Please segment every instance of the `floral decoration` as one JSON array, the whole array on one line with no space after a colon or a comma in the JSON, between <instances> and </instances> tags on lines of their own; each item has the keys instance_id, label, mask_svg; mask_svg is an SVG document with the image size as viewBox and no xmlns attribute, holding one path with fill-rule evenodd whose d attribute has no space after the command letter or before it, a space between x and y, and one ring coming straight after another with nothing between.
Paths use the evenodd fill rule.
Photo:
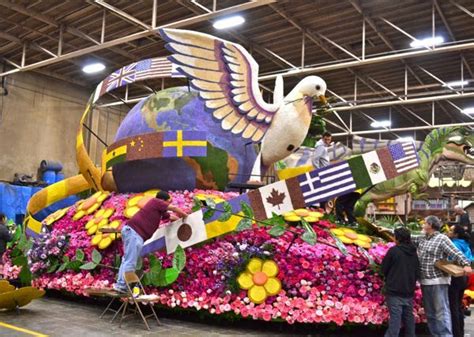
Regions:
<instances>
[{"instance_id":1,"label":"floral decoration","mask_svg":"<svg viewBox=\"0 0 474 337\"><path fill-rule=\"evenodd\" d=\"M265 302L268 296L273 296L278 294L281 289L281 283L277 277L279 270L277 264L272 260L268 260L264 261L258 258L252 258L247 265L246 270L239 275L237 281L242 289L248 290L248 297L253 303L258 304Z\"/></svg>"},{"instance_id":2,"label":"floral decoration","mask_svg":"<svg viewBox=\"0 0 474 337\"><path fill-rule=\"evenodd\" d=\"M366 249L369 249L371 246L372 239L366 235L357 233L355 230L348 228L333 228L329 230L341 241L346 244L354 244Z\"/></svg>"},{"instance_id":3,"label":"floral decoration","mask_svg":"<svg viewBox=\"0 0 474 337\"><path fill-rule=\"evenodd\" d=\"M83 201L79 201L76 205L76 212L73 217L73 220L79 220L85 216L93 213L100 208L102 204L109 196L111 192L102 191L98 191L93 195Z\"/></svg>"},{"instance_id":4,"label":"floral decoration","mask_svg":"<svg viewBox=\"0 0 474 337\"><path fill-rule=\"evenodd\" d=\"M322 218L324 214L320 212L307 210L308 209L298 209L293 211L287 212L283 214L285 221L290 222L298 222L302 220L304 220L310 223L313 223L318 221Z\"/></svg>"}]
</instances>

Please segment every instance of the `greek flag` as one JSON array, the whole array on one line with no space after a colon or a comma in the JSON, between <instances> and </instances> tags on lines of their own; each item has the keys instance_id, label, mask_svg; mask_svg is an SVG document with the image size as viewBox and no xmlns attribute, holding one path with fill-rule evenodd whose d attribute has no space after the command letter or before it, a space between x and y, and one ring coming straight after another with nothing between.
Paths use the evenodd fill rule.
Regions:
<instances>
[{"instance_id":1,"label":"greek flag","mask_svg":"<svg viewBox=\"0 0 474 337\"><path fill-rule=\"evenodd\" d=\"M298 176L299 183L301 188L306 205L312 205L319 202L324 201L355 191L356 185L350 168L346 160L345 161L315 170Z\"/></svg>"}]
</instances>

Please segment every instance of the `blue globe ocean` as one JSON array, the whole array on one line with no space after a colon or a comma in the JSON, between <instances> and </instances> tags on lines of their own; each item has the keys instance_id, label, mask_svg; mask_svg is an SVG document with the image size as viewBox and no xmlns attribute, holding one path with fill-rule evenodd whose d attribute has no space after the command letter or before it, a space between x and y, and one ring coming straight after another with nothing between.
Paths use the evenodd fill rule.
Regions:
<instances>
[{"instance_id":1,"label":"blue globe ocean","mask_svg":"<svg viewBox=\"0 0 474 337\"><path fill-rule=\"evenodd\" d=\"M220 125L220 121L214 118L194 91L189 91L188 87L176 87L163 90L144 99L131 109L121 124L116 134L115 141L128 137L157 131L178 130L185 130L206 131L208 144L207 157L164 158L141 160L121 163L113 167L114 179L120 192L139 192L154 188L169 190L193 189L195 188L224 190L229 182L243 182L249 179L251 170L257 155L254 145L247 140L223 130Z\"/></svg>"}]
</instances>

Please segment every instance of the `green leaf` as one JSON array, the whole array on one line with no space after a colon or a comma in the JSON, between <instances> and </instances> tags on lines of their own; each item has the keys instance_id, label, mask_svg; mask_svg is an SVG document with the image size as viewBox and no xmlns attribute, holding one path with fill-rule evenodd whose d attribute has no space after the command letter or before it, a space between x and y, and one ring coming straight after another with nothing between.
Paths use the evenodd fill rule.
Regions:
<instances>
[{"instance_id":1,"label":"green leaf","mask_svg":"<svg viewBox=\"0 0 474 337\"><path fill-rule=\"evenodd\" d=\"M233 212L232 207L229 202L225 201L221 203L223 207L224 211L224 212L231 213Z\"/></svg>"},{"instance_id":2,"label":"green leaf","mask_svg":"<svg viewBox=\"0 0 474 337\"><path fill-rule=\"evenodd\" d=\"M343 255L347 256L348 254L346 247L342 241L335 235L330 231L328 231L329 233L334 239L337 247Z\"/></svg>"},{"instance_id":3,"label":"green leaf","mask_svg":"<svg viewBox=\"0 0 474 337\"><path fill-rule=\"evenodd\" d=\"M22 233L22 229L21 226L17 226L17 227L12 237L11 242L10 240L7 244L7 248L10 248L17 243L20 238Z\"/></svg>"},{"instance_id":4,"label":"green leaf","mask_svg":"<svg viewBox=\"0 0 474 337\"><path fill-rule=\"evenodd\" d=\"M215 209L209 208L204 212L203 217L203 219L206 220L211 218L215 213Z\"/></svg>"},{"instance_id":5,"label":"green leaf","mask_svg":"<svg viewBox=\"0 0 474 337\"><path fill-rule=\"evenodd\" d=\"M254 214L253 210L250 205L243 201L241 201L240 206L241 204L241 208L245 216L250 218L254 218Z\"/></svg>"},{"instance_id":6,"label":"green leaf","mask_svg":"<svg viewBox=\"0 0 474 337\"><path fill-rule=\"evenodd\" d=\"M77 261L81 261L81 263L84 259L85 255L83 251L79 249L76 250L75 258Z\"/></svg>"},{"instance_id":7,"label":"green leaf","mask_svg":"<svg viewBox=\"0 0 474 337\"><path fill-rule=\"evenodd\" d=\"M317 241L317 237L315 233L313 232L305 231L301 237L301 239L311 245L315 245Z\"/></svg>"},{"instance_id":8,"label":"green leaf","mask_svg":"<svg viewBox=\"0 0 474 337\"><path fill-rule=\"evenodd\" d=\"M27 260L26 256L22 255L15 257L12 261L12 263L16 266L26 266L27 264Z\"/></svg>"},{"instance_id":9,"label":"green leaf","mask_svg":"<svg viewBox=\"0 0 474 337\"><path fill-rule=\"evenodd\" d=\"M32 278L32 274L27 266L23 266L19 274L20 282L24 285L30 285L31 283Z\"/></svg>"},{"instance_id":10,"label":"green leaf","mask_svg":"<svg viewBox=\"0 0 474 337\"><path fill-rule=\"evenodd\" d=\"M265 222L269 223L271 225L286 225L286 223L283 217L283 216L277 214L273 212L272 213L272 217Z\"/></svg>"},{"instance_id":11,"label":"green leaf","mask_svg":"<svg viewBox=\"0 0 474 337\"><path fill-rule=\"evenodd\" d=\"M68 263L70 260L68 256L64 255L62 260L63 260L64 263Z\"/></svg>"},{"instance_id":12,"label":"green leaf","mask_svg":"<svg viewBox=\"0 0 474 337\"><path fill-rule=\"evenodd\" d=\"M197 199L199 198L194 197L193 200L192 212L195 212L199 210L203 207L201 200Z\"/></svg>"},{"instance_id":13,"label":"green leaf","mask_svg":"<svg viewBox=\"0 0 474 337\"><path fill-rule=\"evenodd\" d=\"M61 272L65 270L68 264L68 262L64 262L58 269L57 272Z\"/></svg>"},{"instance_id":14,"label":"green leaf","mask_svg":"<svg viewBox=\"0 0 474 337\"><path fill-rule=\"evenodd\" d=\"M252 228L252 220L248 218L244 218L240 220L236 228L236 231L240 232L248 229Z\"/></svg>"},{"instance_id":15,"label":"green leaf","mask_svg":"<svg viewBox=\"0 0 474 337\"><path fill-rule=\"evenodd\" d=\"M77 271L79 271L83 263L82 262L77 260L73 260L68 263L67 262L66 269Z\"/></svg>"},{"instance_id":16,"label":"green leaf","mask_svg":"<svg viewBox=\"0 0 474 337\"><path fill-rule=\"evenodd\" d=\"M214 209L216 208L216 204L214 200L214 199L207 197L206 198L206 205L210 208Z\"/></svg>"},{"instance_id":17,"label":"green leaf","mask_svg":"<svg viewBox=\"0 0 474 337\"><path fill-rule=\"evenodd\" d=\"M219 222L225 222L229 220L233 214L230 212L226 212L222 214L218 219Z\"/></svg>"},{"instance_id":18,"label":"green leaf","mask_svg":"<svg viewBox=\"0 0 474 337\"><path fill-rule=\"evenodd\" d=\"M162 268L162 264L160 260L154 255L150 254L149 256L150 270L152 270L154 272L159 272Z\"/></svg>"},{"instance_id":19,"label":"green leaf","mask_svg":"<svg viewBox=\"0 0 474 337\"><path fill-rule=\"evenodd\" d=\"M286 230L286 229L284 226L280 225L274 225L276 226L272 226L270 230L268 232L271 236L276 237L278 237L284 234Z\"/></svg>"},{"instance_id":20,"label":"green leaf","mask_svg":"<svg viewBox=\"0 0 474 337\"><path fill-rule=\"evenodd\" d=\"M180 273L180 271L174 268L168 268L166 269L165 269L160 272L158 277L153 284L156 286L164 287L167 286L175 281L178 277Z\"/></svg>"},{"instance_id":21,"label":"green leaf","mask_svg":"<svg viewBox=\"0 0 474 337\"><path fill-rule=\"evenodd\" d=\"M95 248L92 253L92 262L96 263L94 264L98 264L100 263L102 259L102 256Z\"/></svg>"},{"instance_id":22,"label":"green leaf","mask_svg":"<svg viewBox=\"0 0 474 337\"><path fill-rule=\"evenodd\" d=\"M134 268L138 271L141 271L143 268L143 258L141 257L139 257L137 263L136 268Z\"/></svg>"},{"instance_id":23,"label":"green leaf","mask_svg":"<svg viewBox=\"0 0 474 337\"><path fill-rule=\"evenodd\" d=\"M116 254L114 257L113 266L117 268L119 268L119 267L121 263L121 256Z\"/></svg>"},{"instance_id":24,"label":"green leaf","mask_svg":"<svg viewBox=\"0 0 474 337\"><path fill-rule=\"evenodd\" d=\"M55 261L57 262L55 262L48 268L47 273L51 273L55 272L59 265L59 262Z\"/></svg>"},{"instance_id":25,"label":"green leaf","mask_svg":"<svg viewBox=\"0 0 474 337\"><path fill-rule=\"evenodd\" d=\"M179 245L178 245L175 250L172 262L173 268L177 269L179 271L183 270L184 266L185 268L186 260L186 256L183 248Z\"/></svg>"},{"instance_id":26,"label":"green leaf","mask_svg":"<svg viewBox=\"0 0 474 337\"><path fill-rule=\"evenodd\" d=\"M93 262L89 262L85 264L84 264L81 266L80 267L81 270L92 270L96 268L97 266L97 264Z\"/></svg>"}]
</instances>

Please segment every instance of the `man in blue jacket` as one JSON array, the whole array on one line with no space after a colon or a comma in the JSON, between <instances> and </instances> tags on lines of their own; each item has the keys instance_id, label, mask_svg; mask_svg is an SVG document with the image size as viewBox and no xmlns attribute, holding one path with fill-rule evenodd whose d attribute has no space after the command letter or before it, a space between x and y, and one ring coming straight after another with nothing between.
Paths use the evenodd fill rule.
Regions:
<instances>
[{"instance_id":1,"label":"man in blue jacket","mask_svg":"<svg viewBox=\"0 0 474 337\"><path fill-rule=\"evenodd\" d=\"M396 246L390 248L382 262L382 271L385 277L385 285L386 303L390 313L389 326L384 337L398 337L402 320L405 328L405 336L410 337L415 337L415 321L413 313L413 303L416 280L420 278L420 266L415 246L411 242L411 233L407 228L401 227L394 230Z\"/></svg>"}]
</instances>

